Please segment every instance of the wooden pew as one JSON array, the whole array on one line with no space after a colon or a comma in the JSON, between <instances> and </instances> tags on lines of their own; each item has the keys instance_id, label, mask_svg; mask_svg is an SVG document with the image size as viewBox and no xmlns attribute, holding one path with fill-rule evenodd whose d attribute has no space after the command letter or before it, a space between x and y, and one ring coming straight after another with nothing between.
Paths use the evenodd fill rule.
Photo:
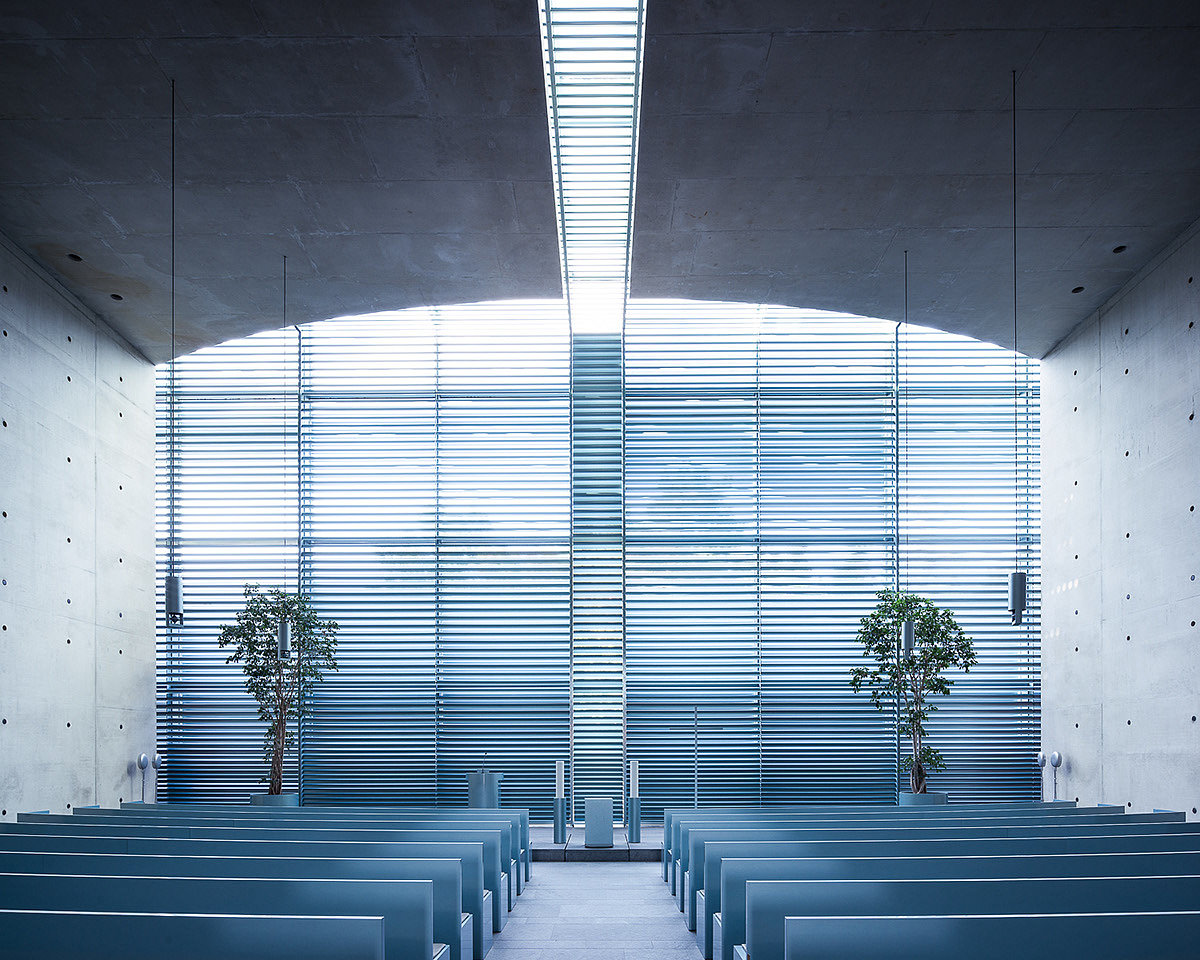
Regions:
<instances>
[{"instance_id":1,"label":"wooden pew","mask_svg":"<svg viewBox=\"0 0 1200 960\"><path fill-rule=\"evenodd\" d=\"M1025 960L1062 960L1066 957L1085 957L1089 960L1126 960L1151 957L1155 960L1196 960L1196 945L1200 940L1200 911L1010 916L874 917L836 918L788 918L785 922L785 960L801 960L818 956L825 960L855 960L877 956L895 960L1011 960L1015 955Z\"/></svg>"},{"instance_id":2,"label":"wooden pew","mask_svg":"<svg viewBox=\"0 0 1200 960\"><path fill-rule=\"evenodd\" d=\"M61 876L163 877L184 880L207 880L254 881L310 884L324 882L341 884L368 883L395 883L398 874L405 882L424 881L432 884L432 941L450 944L449 960L477 960L474 945L474 916L461 911L460 863L455 860L353 860L216 857L159 857L116 853L0 852L0 876L24 875ZM347 912L333 906L330 900L329 911ZM457 893L459 901L445 902ZM296 907L295 914L308 912Z\"/></svg>"},{"instance_id":3,"label":"wooden pew","mask_svg":"<svg viewBox=\"0 0 1200 960\"><path fill-rule=\"evenodd\" d=\"M384 960L384 920L379 917L316 917L223 915L174 915L131 912L35 911L0 909L0 960L112 960L115 956L127 960L215 960L261 960L265 957L285 956L290 960Z\"/></svg>"},{"instance_id":4,"label":"wooden pew","mask_svg":"<svg viewBox=\"0 0 1200 960\"><path fill-rule=\"evenodd\" d=\"M719 881L715 880L705 896L719 892L719 909L711 911L711 955L714 960L730 960L735 945L746 942L746 888L749 880L794 879L862 880L867 879L965 879L1039 877L1156 876L1200 874L1200 846L1184 851L1123 853L1071 852L1063 841L1064 852L1053 853L1009 851L1000 855L989 852L989 845L981 844L975 849L962 846L954 856L890 856L873 853L860 857L788 858L770 855L779 851L764 850L764 856L718 858ZM1036 844L1026 848L1037 852ZM764 849L770 844L755 844Z\"/></svg>"},{"instance_id":5,"label":"wooden pew","mask_svg":"<svg viewBox=\"0 0 1200 960\"><path fill-rule=\"evenodd\" d=\"M0 835L25 832L74 836L122 837L150 842L163 839L188 840L218 840L296 844L290 852L304 856L302 850L313 850L312 854L377 856L390 857L398 855L386 849L388 844L398 842L479 843L483 847L485 887L492 893L493 931L500 932L503 928L508 910L509 876L502 868L502 844L507 845L508 831L407 829L391 830L296 829L269 826L224 828L177 825L152 825L78 822L71 816L36 814L19 814L17 823L0 823ZM333 845L326 849L319 845Z\"/></svg>"},{"instance_id":6,"label":"wooden pew","mask_svg":"<svg viewBox=\"0 0 1200 960\"><path fill-rule=\"evenodd\" d=\"M85 810L72 815L52 814L18 814L18 822L86 823L100 826L131 825L156 828L162 825L203 829L212 828L295 831L300 830L326 830L376 833L390 830L433 829L453 831L482 829L495 832L499 836L501 869L505 876L506 909L514 910L519 889L524 885L517 881L521 875L519 857L516 846L519 841L519 828L505 819L482 823L419 818L384 821L373 819L318 819L310 817L244 817L239 814L171 817L127 815L114 817Z\"/></svg>"},{"instance_id":7,"label":"wooden pew","mask_svg":"<svg viewBox=\"0 0 1200 960\"><path fill-rule=\"evenodd\" d=\"M934 814L948 809L961 816L980 814L988 816L1013 814L1018 815L1038 815L1047 812L1065 813L1078 808L1074 801L1047 801L1043 802L1023 802L933 805L926 807L903 807L891 805L797 805L773 807L721 806L665 809L662 855L662 879L671 885L671 892L675 894L675 879L672 867L678 856L678 843L673 830L675 820L680 816L701 815L718 819L727 815L734 819L741 814L767 813L778 814L782 817L793 814L803 817L813 816L826 819L831 815L848 818L858 817L875 818L882 816L906 816L911 812L918 816L924 813Z\"/></svg>"},{"instance_id":8,"label":"wooden pew","mask_svg":"<svg viewBox=\"0 0 1200 960\"><path fill-rule=\"evenodd\" d=\"M108 875L59 875L0 873L0 902L10 909L103 912L130 911L171 914L215 914L232 909L253 915L328 916L378 916L384 919L384 960L449 960L450 946L433 941L433 894L431 881L398 880L394 881L135 877Z\"/></svg>"},{"instance_id":9,"label":"wooden pew","mask_svg":"<svg viewBox=\"0 0 1200 960\"><path fill-rule=\"evenodd\" d=\"M95 815L85 812L74 814L18 814L18 823L87 824L105 828L140 827L158 831L180 829L207 833L211 831L230 830L289 833L323 831L337 834L348 839L387 839L387 834L394 831L431 830L461 835L465 840L472 831L483 831L494 836L499 845L499 859L503 882L499 888L504 895L501 900L507 912L514 909L516 901L516 879L519 863L514 857L514 835L520 835L507 821L482 824L423 819L404 820L395 822L327 820L279 818L243 818L235 816L218 816L198 818L151 817Z\"/></svg>"},{"instance_id":10,"label":"wooden pew","mask_svg":"<svg viewBox=\"0 0 1200 960\"><path fill-rule=\"evenodd\" d=\"M688 840L691 829L699 827L720 827L737 828L764 827L826 829L843 829L908 825L925 827L960 823L993 826L1047 826L1115 822L1126 816L1150 816L1167 823L1183 819L1183 815L1175 812L1150 814L1126 815L1123 808L1104 807L1076 808L1062 812L1055 811L1032 814L1026 812L976 811L963 815L954 811L948 806L939 806L915 815L906 815L905 808L894 808L899 811L874 816L859 814L849 816L826 814L814 816L780 815L769 812L754 812L741 816L705 817L677 817L673 825L677 850L677 873L681 878L689 869L690 855ZM682 891L675 889L676 896L682 901Z\"/></svg>"},{"instance_id":11,"label":"wooden pew","mask_svg":"<svg viewBox=\"0 0 1200 960\"><path fill-rule=\"evenodd\" d=\"M1038 878L929 880L849 880L749 881L746 896L746 943L735 947L734 960L784 960L784 918L792 916L919 916L957 914L976 915L1031 915L1041 913L1139 912L1188 910L1200 904L1200 876L1134 877L1050 879Z\"/></svg>"},{"instance_id":12,"label":"wooden pew","mask_svg":"<svg viewBox=\"0 0 1200 960\"><path fill-rule=\"evenodd\" d=\"M477 960L489 952L494 935L494 893L488 889L482 844L465 842L392 842L375 844L286 840L247 841L176 839L45 833L46 827L33 826L34 833L15 833L0 829L0 859L11 854L76 855L133 855L153 857L158 863L169 864L173 861L200 864L220 858L276 861L281 872L267 876L293 876L297 865L313 860L328 864L326 875L363 879L406 879L416 867L408 867L409 859L451 858L459 863L463 885L462 910L472 915L472 953ZM59 872L55 869L34 868L34 872Z\"/></svg>"},{"instance_id":13,"label":"wooden pew","mask_svg":"<svg viewBox=\"0 0 1200 960\"><path fill-rule=\"evenodd\" d=\"M681 909L686 913L689 931L695 929L696 890L703 888L704 843L719 840L805 840L838 839L887 840L919 835L921 839L967 839L989 837L1043 837L1123 833L1135 828L1143 832L1186 832L1190 829L1200 830L1200 825L1186 825L1181 813L1131 815L1115 814L1108 818L1091 818L1076 824L1041 821L1029 826L1013 825L994 820L958 821L945 820L915 824L900 820L886 826L869 825L804 827L719 828L695 827L690 830L687 841L689 862L681 867Z\"/></svg>"},{"instance_id":14,"label":"wooden pew","mask_svg":"<svg viewBox=\"0 0 1200 960\"><path fill-rule=\"evenodd\" d=\"M178 817L183 816L222 816L231 815L264 818L281 817L289 819L302 818L360 820L394 820L419 816L427 819L471 821L508 821L513 827L513 850L520 850L520 859L524 865L524 882L532 879L532 858L529 837L529 810L524 808L462 808L401 806L393 807L342 807L330 806L274 807L234 804L201 804L149 803L124 801L119 808L85 807L75 808L76 812L101 815L121 815ZM521 881L517 892L524 888Z\"/></svg>"}]
</instances>

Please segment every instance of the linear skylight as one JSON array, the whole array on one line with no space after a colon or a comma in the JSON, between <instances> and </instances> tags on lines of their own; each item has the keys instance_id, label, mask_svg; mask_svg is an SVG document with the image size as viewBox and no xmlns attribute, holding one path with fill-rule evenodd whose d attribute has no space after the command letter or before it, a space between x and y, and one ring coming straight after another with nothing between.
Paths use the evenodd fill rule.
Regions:
<instances>
[{"instance_id":1,"label":"linear skylight","mask_svg":"<svg viewBox=\"0 0 1200 960\"><path fill-rule=\"evenodd\" d=\"M540 0L540 11L554 181L564 285L573 332L621 332L628 287L645 9L644 0L612 0L609 4L592 0Z\"/></svg>"}]
</instances>

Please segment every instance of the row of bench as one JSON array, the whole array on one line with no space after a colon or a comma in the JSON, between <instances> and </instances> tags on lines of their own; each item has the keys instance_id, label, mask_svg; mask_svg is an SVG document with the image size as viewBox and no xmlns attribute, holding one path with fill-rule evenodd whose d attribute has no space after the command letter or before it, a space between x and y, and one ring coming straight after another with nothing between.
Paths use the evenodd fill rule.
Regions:
<instances>
[{"instance_id":1,"label":"row of bench","mask_svg":"<svg viewBox=\"0 0 1200 960\"><path fill-rule=\"evenodd\" d=\"M711 808L666 810L662 856L663 874L706 960L792 960L799 957L844 958L872 956L938 958L1022 956L1031 957L1200 957L1200 825L1175 812L1131 814L1118 807L1078 807L1068 802L910 807Z\"/></svg>"},{"instance_id":2,"label":"row of bench","mask_svg":"<svg viewBox=\"0 0 1200 960\"><path fill-rule=\"evenodd\" d=\"M72 814L28 813L0 826L0 957L72 957L201 957L378 958L382 960L482 960L532 874L528 810L509 809L248 807L130 803L118 809L78 808Z\"/></svg>"}]
</instances>

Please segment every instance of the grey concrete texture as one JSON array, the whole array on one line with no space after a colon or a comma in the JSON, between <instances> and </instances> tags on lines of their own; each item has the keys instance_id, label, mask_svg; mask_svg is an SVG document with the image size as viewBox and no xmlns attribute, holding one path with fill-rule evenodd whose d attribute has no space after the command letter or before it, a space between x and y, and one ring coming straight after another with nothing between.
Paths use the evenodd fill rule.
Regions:
<instances>
[{"instance_id":1,"label":"grey concrete texture","mask_svg":"<svg viewBox=\"0 0 1200 960\"><path fill-rule=\"evenodd\" d=\"M497 935L488 960L696 960L698 950L694 935L689 933L673 899L662 881L658 864L650 863L540 863L502 933Z\"/></svg>"},{"instance_id":2,"label":"grey concrete texture","mask_svg":"<svg viewBox=\"0 0 1200 960\"><path fill-rule=\"evenodd\" d=\"M780 0L649 3L632 269L632 294L779 303L901 318L903 250L910 250L910 319L1004 345L1011 345L1009 70L1020 70L1019 192L1022 352L1041 357L1200 214L1200 73L1192 67L1200 31L1200 7L1181 0L1139 5L937 2L802 4ZM0 225L151 359L164 360L169 350L169 76L178 80L178 353L281 325L280 259L289 255L292 322L442 303L562 295L536 7L533 0L457 3L194 3L14 2L0 6Z\"/></svg>"},{"instance_id":3,"label":"grey concrete texture","mask_svg":"<svg viewBox=\"0 0 1200 960\"><path fill-rule=\"evenodd\" d=\"M553 841L553 825L541 824L530 824L530 838L533 858L538 861L579 862L661 862L661 848L663 837L662 825L642 826L639 842L630 842L627 828L620 822L614 823L614 842L612 848L586 848L584 841L584 823L578 820L574 826L568 824L565 843L559 844Z\"/></svg>"},{"instance_id":4,"label":"grey concrete texture","mask_svg":"<svg viewBox=\"0 0 1200 960\"><path fill-rule=\"evenodd\" d=\"M177 353L282 325L281 257L289 256L290 323L421 305L562 294L536 4L527 1L381 4L67 3L53 0L45 4L6 3L0 14L0 227L56 274L88 305L155 362L168 358L170 301L170 78L177 80Z\"/></svg>"},{"instance_id":5,"label":"grey concrete texture","mask_svg":"<svg viewBox=\"0 0 1200 960\"><path fill-rule=\"evenodd\" d=\"M1191 818L1200 807L1200 563L1200 421L1196 420L1200 381L1200 227L1199 222L1042 363L1043 600L1042 677L1043 744L1064 754L1059 797L1117 804L1134 809L1185 809Z\"/></svg>"},{"instance_id":6,"label":"grey concrete texture","mask_svg":"<svg viewBox=\"0 0 1200 960\"><path fill-rule=\"evenodd\" d=\"M0 684L0 817L31 809L64 811L78 804L115 802L140 796L140 777L132 763L140 751L153 752L155 740L155 632L153 368L10 245L0 245L0 461L0 625L4 656Z\"/></svg>"},{"instance_id":7,"label":"grey concrete texture","mask_svg":"<svg viewBox=\"0 0 1200 960\"><path fill-rule=\"evenodd\" d=\"M632 294L770 302L896 319L903 318L903 250L909 250L911 321L1012 346L1011 73L1018 70L1018 196L1021 352L1042 357L1200 215L1200 74L1194 67L1200 8L1184 2L1102 9L1090 3L858 3L827 5L723 0L709 4L649 4L633 255Z\"/></svg>"}]
</instances>

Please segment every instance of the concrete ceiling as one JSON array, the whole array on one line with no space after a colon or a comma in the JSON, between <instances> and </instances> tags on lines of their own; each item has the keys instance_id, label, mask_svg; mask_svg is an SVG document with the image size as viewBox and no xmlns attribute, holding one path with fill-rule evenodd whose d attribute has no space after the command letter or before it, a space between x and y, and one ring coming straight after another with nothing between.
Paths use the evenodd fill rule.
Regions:
<instances>
[{"instance_id":1,"label":"concrete ceiling","mask_svg":"<svg viewBox=\"0 0 1200 960\"><path fill-rule=\"evenodd\" d=\"M0 0L0 229L57 273L62 281L154 361L167 358L169 305L169 76L178 82L178 352L281 325L280 257L289 255L289 322L427 304L562 295L535 0L330 1ZM828 5L779 0L650 0L632 270L632 294L776 302L895 318L902 314L902 250L911 251L911 320L1011 345L1010 69L1019 69L1021 351L1041 356L1200 214L1200 7L1193 2L1143 4L850 0Z\"/></svg>"},{"instance_id":2,"label":"concrete ceiling","mask_svg":"<svg viewBox=\"0 0 1200 960\"><path fill-rule=\"evenodd\" d=\"M537 9L534 0L433 0L317 2L313 0L71 0L0 0L0 229L61 276L62 281L154 361L168 357L170 305L170 77L177 80L177 352L281 325L280 258L289 256L289 323L428 304L517 297L560 297L561 287Z\"/></svg>"},{"instance_id":3,"label":"concrete ceiling","mask_svg":"<svg viewBox=\"0 0 1200 960\"><path fill-rule=\"evenodd\" d=\"M1040 357L1198 217L1200 206L1200 3L1013 0L805 3L790 0L707 0L694 3L649 2L632 273L633 295L747 300L837 310L894 319L903 317L903 250L910 250L910 320L1012 346L1011 73L1018 69L1019 349Z\"/></svg>"}]
</instances>

